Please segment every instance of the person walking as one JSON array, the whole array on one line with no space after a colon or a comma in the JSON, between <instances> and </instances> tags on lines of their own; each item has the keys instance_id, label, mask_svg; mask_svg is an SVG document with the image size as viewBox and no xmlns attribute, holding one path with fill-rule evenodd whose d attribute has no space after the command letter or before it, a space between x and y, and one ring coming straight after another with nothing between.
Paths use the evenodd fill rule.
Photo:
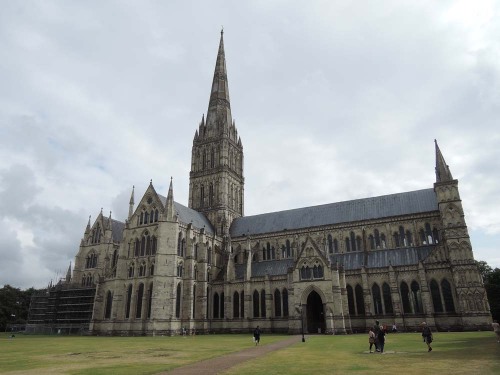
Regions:
<instances>
[{"instance_id":1,"label":"person walking","mask_svg":"<svg viewBox=\"0 0 500 375\"><path fill-rule=\"evenodd\" d=\"M426 343L428 348L428 352L431 352L432 350L431 344L433 340L433 336L431 331L426 322L423 322L422 325L423 327L422 332L422 336L425 343Z\"/></svg>"},{"instance_id":2,"label":"person walking","mask_svg":"<svg viewBox=\"0 0 500 375\"><path fill-rule=\"evenodd\" d=\"M378 319L377 321L376 319L375 324L373 327L373 331L375 335L375 349L378 353L380 351L379 346L378 339L378 335L381 330L381 329Z\"/></svg>"},{"instance_id":3,"label":"person walking","mask_svg":"<svg viewBox=\"0 0 500 375\"><path fill-rule=\"evenodd\" d=\"M369 352L373 354L372 347L375 343L375 334L371 328L370 327L369 334Z\"/></svg>"},{"instance_id":4,"label":"person walking","mask_svg":"<svg viewBox=\"0 0 500 375\"><path fill-rule=\"evenodd\" d=\"M497 341L499 344L500 342L500 324L496 321L498 320L494 320L492 324L493 330L496 335Z\"/></svg>"},{"instance_id":5,"label":"person walking","mask_svg":"<svg viewBox=\"0 0 500 375\"><path fill-rule=\"evenodd\" d=\"M260 326L257 326L254 331L253 333L255 345L258 345L260 343L260 339L261 331L259 327Z\"/></svg>"}]
</instances>

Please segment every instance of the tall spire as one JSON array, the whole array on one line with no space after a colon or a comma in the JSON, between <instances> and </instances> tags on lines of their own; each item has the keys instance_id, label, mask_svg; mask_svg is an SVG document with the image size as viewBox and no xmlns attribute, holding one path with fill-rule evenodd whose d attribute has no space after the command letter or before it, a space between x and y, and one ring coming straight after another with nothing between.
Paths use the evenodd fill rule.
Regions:
<instances>
[{"instance_id":1,"label":"tall spire","mask_svg":"<svg viewBox=\"0 0 500 375\"><path fill-rule=\"evenodd\" d=\"M221 225L225 217L226 227L229 227L233 219L243 216L244 206L243 148L235 125L232 119L230 104L223 37L223 31L221 31L218 53L214 72L209 104L204 121L200 123L193 140L189 192L189 207L206 215L216 230L223 232Z\"/></svg>"},{"instance_id":2,"label":"tall spire","mask_svg":"<svg viewBox=\"0 0 500 375\"><path fill-rule=\"evenodd\" d=\"M207 127L212 127L223 124L224 128L229 127L232 123L229 94L227 76L223 37L223 30L221 30L221 34L218 52L214 74L206 120Z\"/></svg>"},{"instance_id":3,"label":"tall spire","mask_svg":"<svg viewBox=\"0 0 500 375\"><path fill-rule=\"evenodd\" d=\"M435 141L436 164L435 170L436 172L436 182L444 182L453 181L453 178L450 170L448 165L447 165L443 156L440 150L436 140Z\"/></svg>"}]
</instances>

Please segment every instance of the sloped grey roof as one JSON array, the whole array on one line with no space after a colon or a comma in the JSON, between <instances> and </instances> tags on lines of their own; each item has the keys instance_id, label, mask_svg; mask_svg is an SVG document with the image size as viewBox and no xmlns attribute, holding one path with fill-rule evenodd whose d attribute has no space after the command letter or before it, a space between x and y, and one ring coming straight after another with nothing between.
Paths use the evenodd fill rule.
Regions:
<instances>
[{"instance_id":1,"label":"sloped grey roof","mask_svg":"<svg viewBox=\"0 0 500 375\"><path fill-rule=\"evenodd\" d=\"M257 262L253 262L251 267L252 271L252 277L261 277L267 275L272 276L283 275L287 274L288 268L293 267L294 265L294 259L282 259L280 260L276 260ZM242 279L246 272L246 264L236 264L235 267L235 273L236 279Z\"/></svg>"},{"instance_id":2,"label":"sloped grey roof","mask_svg":"<svg viewBox=\"0 0 500 375\"><path fill-rule=\"evenodd\" d=\"M214 233L214 229L212 225L205 215L174 201L174 208L178 215L179 221L185 224L192 223L194 227L200 229L205 228L205 232L212 234ZM157 194L165 208L167 199L167 198L159 194Z\"/></svg>"},{"instance_id":3,"label":"sloped grey roof","mask_svg":"<svg viewBox=\"0 0 500 375\"><path fill-rule=\"evenodd\" d=\"M236 264L235 267L235 275L236 279L243 279L246 273L246 264Z\"/></svg>"},{"instance_id":4,"label":"sloped grey roof","mask_svg":"<svg viewBox=\"0 0 500 375\"><path fill-rule=\"evenodd\" d=\"M121 242L123 237L123 230L125 226L125 223L112 219L111 220L111 226L112 232L113 242Z\"/></svg>"},{"instance_id":5,"label":"sloped grey roof","mask_svg":"<svg viewBox=\"0 0 500 375\"><path fill-rule=\"evenodd\" d=\"M184 222L182 223L188 224L192 222L193 226L200 229L205 227L205 232L208 233L213 234L214 230L212 225L205 215L185 206L174 201L174 207L179 216L179 221Z\"/></svg>"},{"instance_id":6,"label":"sloped grey roof","mask_svg":"<svg viewBox=\"0 0 500 375\"><path fill-rule=\"evenodd\" d=\"M232 237L236 238L245 235L251 235L275 232L328 225L374 219L418 213L436 211L438 207L435 194L433 188L414 191L328 204L289 210L244 217L238 218L233 221L230 231Z\"/></svg>"},{"instance_id":7,"label":"sloped grey roof","mask_svg":"<svg viewBox=\"0 0 500 375\"><path fill-rule=\"evenodd\" d=\"M418 247L413 247L393 249L377 250L368 252L367 257L367 261L365 265L368 268L373 268L388 267L389 265L396 266L415 265L427 258L435 247L436 246L420 246ZM336 254L330 255L330 259L333 264L343 265L346 270L360 269L364 264L364 252L351 252L353 253Z\"/></svg>"}]
</instances>

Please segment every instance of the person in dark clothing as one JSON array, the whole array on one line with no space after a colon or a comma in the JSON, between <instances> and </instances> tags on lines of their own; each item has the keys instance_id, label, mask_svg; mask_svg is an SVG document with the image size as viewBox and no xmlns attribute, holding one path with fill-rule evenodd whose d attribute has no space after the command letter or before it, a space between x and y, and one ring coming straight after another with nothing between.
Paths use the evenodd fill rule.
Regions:
<instances>
[{"instance_id":1,"label":"person in dark clothing","mask_svg":"<svg viewBox=\"0 0 500 375\"><path fill-rule=\"evenodd\" d=\"M423 322L422 325L423 327L422 332L422 336L425 343L426 343L428 348L428 352L431 352L432 350L431 344L433 340L433 336L431 331L426 322Z\"/></svg>"},{"instance_id":2,"label":"person in dark clothing","mask_svg":"<svg viewBox=\"0 0 500 375\"><path fill-rule=\"evenodd\" d=\"M260 341L261 330L260 330L259 326L257 326L254 331L253 333L255 345L258 345Z\"/></svg>"},{"instance_id":3,"label":"person in dark clothing","mask_svg":"<svg viewBox=\"0 0 500 375\"><path fill-rule=\"evenodd\" d=\"M378 342L378 335L381 330L381 329L378 319L377 321L376 319L375 324L373 327L373 331L375 334L375 348L378 353L380 350Z\"/></svg>"},{"instance_id":4,"label":"person in dark clothing","mask_svg":"<svg viewBox=\"0 0 500 375\"><path fill-rule=\"evenodd\" d=\"M384 352L385 340L385 331L382 329L380 329L377 336L378 345L380 353L382 353Z\"/></svg>"}]
</instances>

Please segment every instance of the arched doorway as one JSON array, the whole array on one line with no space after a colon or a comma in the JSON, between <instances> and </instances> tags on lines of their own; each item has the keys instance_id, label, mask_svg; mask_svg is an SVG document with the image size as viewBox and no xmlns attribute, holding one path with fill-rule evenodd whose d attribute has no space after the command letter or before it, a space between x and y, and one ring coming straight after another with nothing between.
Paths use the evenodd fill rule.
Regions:
<instances>
[{"instance_id":1,"label":"arched doorway","mask_svg":"<svg viewBox=\"0 0 500 375\"><path fill-rule=\"evenodd\" d=\"M320 296L316 291L312 291L307 298L306 319L307 324L306 329L308 333L317 333L319 332L324 333L326 329L326 324L324 312L324 308L322 300Z\"/></svg>"}]
</instances>

